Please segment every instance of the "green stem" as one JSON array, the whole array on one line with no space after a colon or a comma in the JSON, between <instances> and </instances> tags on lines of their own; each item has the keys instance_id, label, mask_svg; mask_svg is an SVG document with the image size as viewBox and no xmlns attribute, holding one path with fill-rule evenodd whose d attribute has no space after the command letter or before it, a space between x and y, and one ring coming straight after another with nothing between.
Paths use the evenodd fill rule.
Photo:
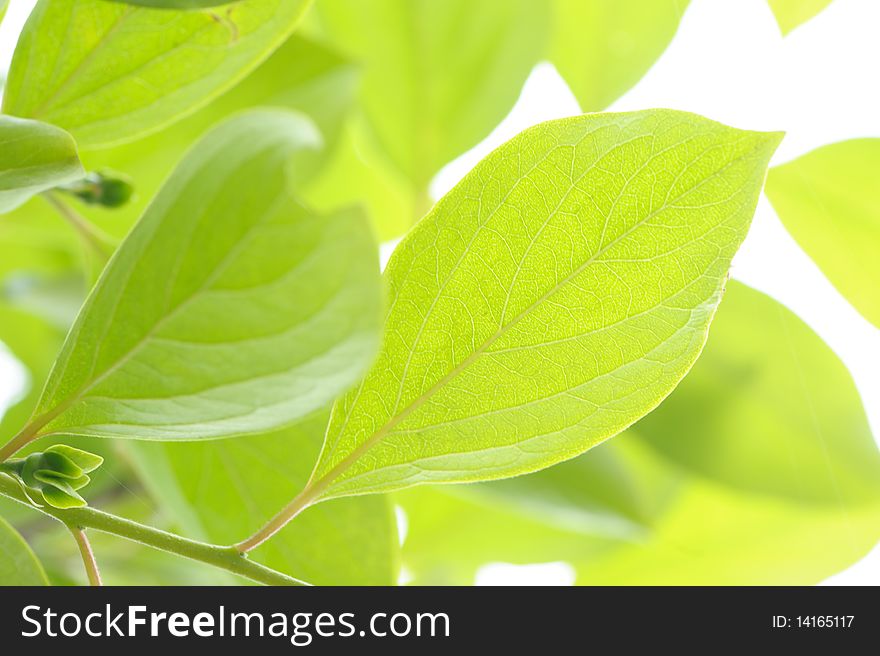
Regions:
<instances>
[{"instance_id":1,"label":"green stem","mask_svg":"<svg viewBox=\"0 0 880 656\"><path fill-rule=\"evenodd\" d=\"M54 518L66 525L92 529L124 538L156 549L211 565L257 582L269 585L306 585L304 582L250 560L234 546L219 546L192 540L88 507L61 510L50 507L35 508L25 496L16 482L5 475L0 475L0 496L5 496Z\"/></svg>"},{"instance_id":2,"label":"green stem","mask_svg":"<svg viewBox=\"0 0 880 656\"><path fill-rule=\"evenodd\" d=\"M92 548L83 528L67 525L78 547L83 560L89 583L92 587L99 587L103 585L99 569Z\"/></svg>"},{"instance_id":3,"label":"green stem","mask_svg":"<svg viewBox=\"0 0 880 656\"><path fill-rule=\"evenodd\" d=\"M110 245L111 239L53 193L46 191L43 195L59 214L69 222L85 242L106 262L112 254L114 249Z\"/></svg>"}]
</instances>

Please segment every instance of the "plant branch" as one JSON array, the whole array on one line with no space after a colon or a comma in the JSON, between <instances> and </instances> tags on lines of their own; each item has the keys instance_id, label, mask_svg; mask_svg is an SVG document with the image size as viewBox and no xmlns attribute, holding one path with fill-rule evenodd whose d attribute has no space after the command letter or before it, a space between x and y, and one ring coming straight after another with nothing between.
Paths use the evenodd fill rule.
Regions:
<instances>
[{"instance_id":1,"label":"plant branch","mask_svg":"<svg viewBox=\"0 0 880 656\"><path fill-rule=\"evenodd\" d=\"M250 560L234 546L219 546L186 538L88 507L61 510L50 507L36 508L26 497L16 482L7 476L0 474L0 494L54 518L66 525L92 529L113 535L173 554L211 565L257 582L269 585L308 585L299 580Z\"/></svg>"},{"instance_id":2,"label":"plant branch","mask_svg":"<svg viewBox=\"0 0 880 656\"><path fill-rule=\"evenodd\" d=\"M89 583L92 587L99 587L103 585L99 569L90 543L83 528L67 525L78 547L83 560Z\"/></svg>"},{"instance_id":3,"label":"plant branch","mask_svg":"<svg viewBox=\"0 0 880 656\"><path fill-rule=\"evenodd\" d=\"M111 239L90 222L52 192L45 192L43 195L59 214L69 222L80 236L104 261L108 260L113 253L113 249L110 245Z\"/></svg>"}]
</instances>

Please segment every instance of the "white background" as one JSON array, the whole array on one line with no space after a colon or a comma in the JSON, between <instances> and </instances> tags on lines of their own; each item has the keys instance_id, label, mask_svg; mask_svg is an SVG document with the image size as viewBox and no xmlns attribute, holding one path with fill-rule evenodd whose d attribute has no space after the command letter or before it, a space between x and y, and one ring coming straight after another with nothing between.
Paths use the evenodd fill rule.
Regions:
<instances>
[{"instance_id":1,"label":"white background","mask_svg":"<svg viewBox=\"0 0 880 656\"><path fill-rule=\"evenodd\" d=\"M846 139L869 136L880 137L880 37L880 0L836 0L824 11L783 38L765 0L692 0L671 45L640 83L611 107L614 111L664 107L692 111L737 127L760 130L783 130L788 133L771 164L786 162L822 145ZM766 199L761 199L749 237L734 261L732 276L779 299L805 320L833 348L849 368L861 393L875 436L880 435L880 331L860 316L836 291L785 231ZM540 121L580 113L577 103L551 64L541 64L533 71L514 110L484 142L440 171L432 186L432 195L439 197L488 152L523 129ZM512 566L498 563L482 568L477 583L569 583L574 579L570 568L563 563ZM18 30L33 4L32 0L13 0L0 30L0 72L7 68ZM828 581L840 584L880 584L880 547L862 561ZM20 392L25 382L20 365L0 349L0 409Z\"/></svg>"}]
</instances>

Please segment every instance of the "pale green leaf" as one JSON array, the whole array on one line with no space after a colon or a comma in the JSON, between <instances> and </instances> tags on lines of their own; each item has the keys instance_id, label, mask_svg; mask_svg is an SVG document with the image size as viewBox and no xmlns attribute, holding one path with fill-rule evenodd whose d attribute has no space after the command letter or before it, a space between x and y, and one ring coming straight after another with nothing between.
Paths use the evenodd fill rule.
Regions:
<instances>
[{"instance_id":1,"label":"pale green leaf","mask_svg":"<svg viewBox=\"0 0 880 656\"><path fill-rule=\"evenodd\" d=\"M362 103L379 143L392 161L412 183L414 196L425 196L430 179L444 165L486 137L512 107L527 76L544 52L550 11L545 3L526 0L475 2L468 0L374 0L366 3L355 0L323 0L316 5L322 25L333 44L364 64ZM424 198L419 209L426 210Z\"/></svg>"},{"instance_id":2,"label":"pale green leaf","mask_svg":"<svg viewBox=\"0 0 880 656\"><path fill-rule=\"evenodd\" d=\"M0 115L0 214L14 209L39 192L77 179L85 175L77 154L76 145L70 135L55 126L40 122Z\"/></svg>"},{"instance_id":3,"label":"pale green leaf","mask_svg":"<svg viewBox=\"0 0 880 656\"><path fill-rule=\"evenodd\" d=\"M790 312L759 293L732 282L717 316L705 351L689 375L659 408L623 435L578 458L532 475L465 488L457 495L424 488L398 495L407 513L409 528L403 563L417 583L471 584L478 568L490 562L569 562L576 570L578 584L813 584L857 561L880 539L880 455L871 435L858 393L845 367L819 337Z\"/></svg>"},{"instance_id":4,"label":"pale green leaf","mask_svg":"<svg viewBox=\"0 0 880 656\"><path fill-rule=\"evenodd\" d=\"M4 18L6 11L8 7L8 0L0 0L0 22Z\"/></svg>"},{"instance_id":5,"label":"pale green leaf","mask_svg":"<svg viewBox=\"0 0 880 656\"><path fill-rule=\"evenodd\" d=\"M90 171L110 170L126 175L134 184L134 196L125 206L111 209L95 206L78 205L78 211L109 234L124 237L149 204L162 184L186 151L211 126L235 113L248 108L274 106L302 111L315 121L321 132L324 147L304 173L306 178L320 173L326 157L333 155L343 122L352 105L357 79L356 71L351 63L333 52L313 42L294 35L257 69L233 88L193 114L148 136L115 147L80 152L84 163ZM8 267L30 272L39 268L46 256L40 252L41 244L55 252L62 242L77 255L83 250L73 234L61 225L55 209L41 199L36 199L8 216L0 225L0 249L8 241L10 246L6 259L0 253L0 274ZM330 212L343 206L356 204L357 198L348 193L346 197L334 196L331 202L316 203L316 208ZM376 222L385 215L373 213L372 219ZM303 188L304 197L310 202L314 199Z\"/></svg>"},{"instance_id":6,"label":"pale green leaf","mask_svg":"<svg viewBox=\"0 0 880 656\"><path fill-rule=\"evenodd\" d=\"M247 0L214 10L171 12L96 0L61 2L40 0L24 27L12 61L4 97L5 113L44 120L69 130L81 147L109 146L155 130L195 110L216 95L235 84L262 61L290 35L309 4L309 0Z\"/></svg>"},{"instance_id":7,"label":"pale green leaf","mask_svg":"<svg viewBox=\"0 0 880 656\"><path fill-rule=\"evenodd\" d=\"M699 355L733 255L747 232L769 159L781 135L737 130L691 114L666 109L620 114L588 115L544 123L524 132L488 156L447 195L398 246L385 272L391 295L384 341L376 364L359 387L336 403L323 452L304 498L314 499L397 489L420 483L486 480L533 471L574 456L616 434L656 406L673 389Z\"/></svg>"},{"instance_id":8,"label":"pale green leaf","mask_svg":"<svg viewBox=\"0 0 880 656\"><path fill-rule=\"evenodd\" d=\"M297 202L291 190L318 137L314 126L299 115L277 109L243 113L209 132L181 163L109 264L72 329L36 410L33 426L43 433L182 440L266 431L288 424L326 404L355 382L372 354L380 319L381 298L375 245L365 219L353 210L318 217Z\"/></svg>"},{"instance_id":9,"label":"pale green leaf","mask_svg":"<svg viewBox=\"0 0 880 656\"><path fill-rule=\"evenodd\" d=\"M0 218L0 278L5 291L8 286L32 279L36 276L64 276L76 269L80 260L81 250L77 235L71 230L64 229L58 216L49 212L32 213L32 208L43 206L48 210L49 206L42 198L37 198L17 211Z\"/></svg>"},{"instance_id":10,"label":"pale green leaf","mask_svg":"<svg viewBox=\"0 0 880 656\"><path fill-rule=\"evenodd\" d=\"M552 0L555 13L553 34L550 47L550 59L570 86L584 111L603 110L638 81L665 49L673 37L690 0Z\"/></svg>"},{"instance_id":11,"label":"pale green leaf","mask_svg":"<svg viewBox=\"0 0 880 656\"><path fill-rule=\"evenodd\" d=\"M816 15L828 6L832 0L767 0L784 35Z\"/></svg>"},{"instance_id":12,"label":"pale green leaf","mask_svg":"<svg viewBox=\"0 0 880 656\"><path fill-rule=\"evenodd\" d=\"M880 327L880 296L877 285L880 275L880 186L877 181L877 172L880 168L880 139L859 139L824 146L793 161L771 169L768 175L767 195L782 221L800 245L814 260L834 285L865 318Z\"/></svg>"},{"instance_id":13,"label":"pale green leaf","mask_svg":"<svg viewBox=\"0 0 880 656\"><path fill-rule=\"evenodd\" d=\"M220 544L231 544L259 529L267 510L284 504L303 486L320 447L327 416L325 411L296 426L272 434L186 444L137 443L130 446L150 488L162 507L168 509L186 534ZM385 497L371 496L322 504L305 512L281 532L249 555L260 562L318 585L391 585L397 581L398 537L393 513Z\"/></svg>"},{"instance_id":14,"label":"pale green leaf","mask_svg":"<svg viewBox=\"0 0 880 656\"><path fill-rule=\"evenodd\" d=\"M165 9L199 9L213 7L238 2L243 0L110 0L112 1L132 5Z\"/></svg>"},{"instance_id":15,"label":"pale green leaf","mask_svg":"<svg viewBox=\"0 0 880 656\"><path fill-rule=\"evenodd\" d=\"M18 532L0 516L0 586L37 586L48 585L48 581L42 567L33 552Z\"/></svg>"},{"instance_id":16,"label":"pale green leaf","mask_svg":"<svg viewBox=\"0 0 880 656\"><path fill-rule=\"evenodd\" d=\"M702 358L672 397L634 427L635 432L667 459L727 486L751 493L790 499L795 502L835 506L880 500L880 458L856 389L849 372L826 344L804 323L775 301L742 285L732 282Z\"/></svg>"},{"instance_id":17,"label":"pale green leaf","mask_svg":"<svg viewBox=\"0 0 880 656\"><path fill-rule=\"evenodd\" d=\"M320 175L304 188L304 197L316 207L326 210L349 204L361 205L367 212L381 240L389 240L404 234L412 224L412 218L420 211L417 199L413 197L410 185L400 172L379 152L373 139L369 138L363 120L354 119L347 123L342 133L339 145L327 162Z\"/></svg>"},{"instance_id":18,"label":"pale green leaf","mask_svg":"<svg viewBox=\"0 0 880 656\"><path fill-rule=\"evenodd\" d=\"M135 197L125 206L108 211L101 208L81 208L84 215L114 234L123 235L143 212L173 168L192 144L211 126L235 113L249 108L274 106L298 110L308 114L320 130L322 138L322 150L313 163L303 170L302 182L319 172L324 159L332 153L346 114L352 105L357 79L356 71L350 63L334 53L310 41L293 36L256 70L235 87L192 115L142 139L111 148L84 152L83 159L89 170L110 170L125 173L135 185ZM338 202L321 206L329 211L351 203Z\"/></svg>"}]
</instances>

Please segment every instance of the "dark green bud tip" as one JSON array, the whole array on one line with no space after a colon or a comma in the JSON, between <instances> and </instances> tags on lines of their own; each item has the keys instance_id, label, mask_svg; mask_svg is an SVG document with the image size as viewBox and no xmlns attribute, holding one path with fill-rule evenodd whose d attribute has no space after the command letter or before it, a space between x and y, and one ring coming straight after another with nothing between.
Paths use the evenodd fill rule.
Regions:
<instances>
[{"instance_id":1,"label":"dark green bud tip","mask_svg":"<svg viewBox=\"0 0 880 656\"><path fill-rule=\"evenodd\" d=\"M124 176L114 172L104 171L102 172L91 172L84 178L63 188L63 190L75 196L85 203L92 205L98 205L110 208L120 207L129 201L133 193L133 187L130 181Z\"/></svg>"}]
</instances>

